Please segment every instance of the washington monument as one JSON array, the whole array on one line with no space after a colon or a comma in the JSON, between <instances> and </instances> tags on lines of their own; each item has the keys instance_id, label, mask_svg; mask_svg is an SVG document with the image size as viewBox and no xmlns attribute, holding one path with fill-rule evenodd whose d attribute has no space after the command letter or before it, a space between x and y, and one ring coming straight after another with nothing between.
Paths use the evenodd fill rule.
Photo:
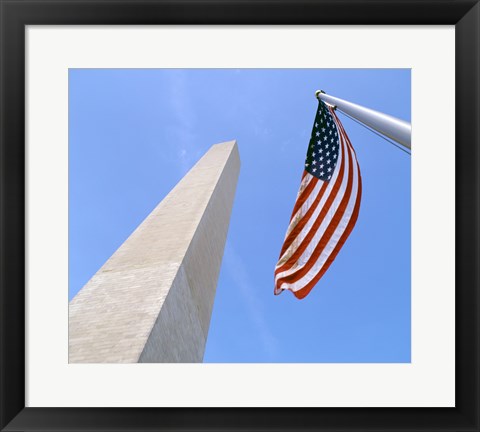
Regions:
<instances>
[{"instance_id":1,"label":"washington monument","mask_svg":"<svg viewBox=\"0 0 480 432\"><path fill-rule=\"evenodd\" d=\"M240 167L240 161L236 141L213 145L210 149L158 205L69 303L69 363L202 362L217 284Z\"/></svg>"}]
</instances>

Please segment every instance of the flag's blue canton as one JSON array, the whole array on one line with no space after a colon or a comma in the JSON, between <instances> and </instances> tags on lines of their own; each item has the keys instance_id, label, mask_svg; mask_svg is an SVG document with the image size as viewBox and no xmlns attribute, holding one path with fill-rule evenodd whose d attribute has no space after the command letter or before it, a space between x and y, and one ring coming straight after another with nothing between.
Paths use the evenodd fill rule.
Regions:
<instances>
[{"instance_id":1,"label":"flag's blue canton","mask_svg":"<svg viewBox=\"0 0 480 432\"><path fill-rule=\"evenodd\" d=\"M332 116L324 102L320 100L314 124L305 162L305 170L314 176L324 181L329 181L332 177L337 164L339 153L339 136L337 128Z\"/></svg>"}]
</instances>

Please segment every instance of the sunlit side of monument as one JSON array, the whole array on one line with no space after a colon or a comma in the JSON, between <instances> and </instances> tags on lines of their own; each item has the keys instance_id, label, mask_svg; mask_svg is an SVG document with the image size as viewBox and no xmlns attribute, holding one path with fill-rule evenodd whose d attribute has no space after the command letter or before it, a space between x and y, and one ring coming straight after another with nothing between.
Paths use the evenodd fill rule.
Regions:
<instances>
[{"instance_id":1,"label":"sunlit side of monument","mask_svg":"<svg viewBox=\"0 0 480 432\"><path fill-rule=\"evenodd\" d=\"M69 304L69 363L193 362L202 362L216 289L240 167L238 148L235 141L213 145L210 149L97 272Z\"/></svg>"}]
</instances>

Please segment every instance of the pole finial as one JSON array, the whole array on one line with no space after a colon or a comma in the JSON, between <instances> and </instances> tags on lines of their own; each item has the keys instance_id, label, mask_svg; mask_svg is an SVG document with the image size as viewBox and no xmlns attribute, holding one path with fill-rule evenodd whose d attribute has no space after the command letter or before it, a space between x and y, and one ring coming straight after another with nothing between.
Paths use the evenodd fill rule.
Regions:
<instances>
[{"instance_id":1,"label":"pole finial","mask_svg":"<svg viewBox=\"0 0 480 432\"><path fill-rule=\"evenodd\" d=\"M319 99L319 95L322 93L326 94L325 93L323 90L318 90L315 92L315 96L318 100Z\"/></svg>"}]
</instances>

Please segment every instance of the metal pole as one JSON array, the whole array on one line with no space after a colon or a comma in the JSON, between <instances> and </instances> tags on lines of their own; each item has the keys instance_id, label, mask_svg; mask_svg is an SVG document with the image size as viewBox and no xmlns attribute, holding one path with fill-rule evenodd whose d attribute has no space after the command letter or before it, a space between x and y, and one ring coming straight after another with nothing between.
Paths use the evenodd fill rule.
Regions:
<instances>
[{"instance_id":1,"label":"metal pole","mask_svg":"<svg viewBox=\"0 0 480 432\"><path fill-rule=\"evenodd\" d=\"M329 95L318 89L315 94L317 98L331 105L335 106L339 109L362 123L402 145L411 150L411 124L395 117L361 106Z\"/></svg>"}]
</instances>

